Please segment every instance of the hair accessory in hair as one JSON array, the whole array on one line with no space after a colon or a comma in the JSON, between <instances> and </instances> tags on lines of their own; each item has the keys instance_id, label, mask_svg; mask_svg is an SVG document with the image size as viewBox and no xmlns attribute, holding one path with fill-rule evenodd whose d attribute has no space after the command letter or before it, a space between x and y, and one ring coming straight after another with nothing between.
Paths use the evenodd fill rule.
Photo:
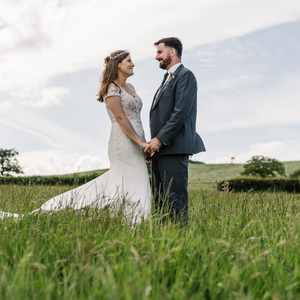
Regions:
<instances>
[{"instance_id":1,"label":"hair accessory in hair","mask_svg":"<svg viewBox=\"0 0 300 300\"><path fill-rule=\"evenodd\" d=\"M115 59L121 56L121 55L128 54L129 54L129 52L124 50L124 51L121 52L115 55L111 56L110 57L109 55L110 59Z\"/></svg>"}]
</instances>

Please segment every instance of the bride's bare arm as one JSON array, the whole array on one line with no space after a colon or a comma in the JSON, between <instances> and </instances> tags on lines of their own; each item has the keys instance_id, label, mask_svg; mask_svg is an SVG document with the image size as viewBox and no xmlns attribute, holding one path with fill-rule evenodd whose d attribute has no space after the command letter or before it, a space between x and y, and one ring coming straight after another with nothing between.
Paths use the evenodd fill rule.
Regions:
<instances>
[{"instance_id":1,"label":"bride's bare arm","mask_svg":"<svg viewBox=\"0 0 300 300\"><path fill-rule=\"evenodd\" d=\"M120 127L124 134L133 141L133 142L142 147L145 147L146 143L138 136L131 124L129 120L124 112L120 102L120 97L116 96L109 96L111 97L107 97L105 101L109 109L120 126Z\"/></svg>"}]
</instances>

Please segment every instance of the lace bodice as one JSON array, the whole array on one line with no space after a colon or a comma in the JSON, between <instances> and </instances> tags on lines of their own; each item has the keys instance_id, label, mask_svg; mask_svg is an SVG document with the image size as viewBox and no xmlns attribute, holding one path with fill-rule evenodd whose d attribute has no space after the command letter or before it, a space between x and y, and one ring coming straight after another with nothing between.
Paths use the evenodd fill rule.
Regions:
<instances>
[{"instance_id":1,"label":"lace bodice","mask_svg":"<svg viewBox=\"0 0 300 300\"><path fill-rule=\"evenodd\" d=\"M128 92L124 89L115 85L116 84L112 83L109 86L108 91L104 98L104 100L111 96L119 96L120 98L121 104L124 111L127 117L132 121L140 121L140 114L142 107L142 102L140 97L136 94L135 89L131 84L127 83L127 88L130 92L131 93ZM112 122L116 122L116 121L111 111L107 108L108 113Z\"/></svg>"},{"instance_id":2,"label":"lace bodice","mask_svg":"<svg viewBox=\"0 0 300 300\"><path fill-rule=\"evenodd\" d=\"M106 99L111 96L119 96L123 110L138 135L145 141L145 136L141 119L141 110L143 105L140 97L136 94L135 89L132 84L127 83L127 88L130 92L118 86L113 83L109 85L108 91L104 98L105 103L106 103L106 108L110 118L113 125L119 127L115 118L113 114L107 106Z\"/></svg>"}]
</instances>

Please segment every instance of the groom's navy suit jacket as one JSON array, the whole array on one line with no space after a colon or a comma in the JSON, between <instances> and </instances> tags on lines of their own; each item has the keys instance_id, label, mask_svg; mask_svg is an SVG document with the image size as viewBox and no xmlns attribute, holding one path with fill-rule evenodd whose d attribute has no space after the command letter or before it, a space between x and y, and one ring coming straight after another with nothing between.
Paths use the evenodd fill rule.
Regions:
<instances>
[{"instance_id":1,"label":"groom's navy suit jacket","mask_svg":"<svg viewBox=\"0 0 300 300\"><path fill-rule=\"evenodd\" d=\"M205 147L201 138L196 132L197 100L197 82L195 77L191 71L182 65L180 65L175 72L172 78L162 88L155 101L155 95L150 112L150 122L151 136L152 138L156 137L161 141L162 145L158 154L161 155L188 154L190 155L205 151Z\"/></svg>"}]
</instances>

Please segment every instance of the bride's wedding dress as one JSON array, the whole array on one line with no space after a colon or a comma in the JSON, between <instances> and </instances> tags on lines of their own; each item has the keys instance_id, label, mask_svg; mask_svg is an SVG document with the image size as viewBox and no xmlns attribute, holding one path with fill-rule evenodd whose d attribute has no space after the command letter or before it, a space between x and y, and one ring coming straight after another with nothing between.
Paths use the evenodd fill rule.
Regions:
<instances>
[{"instance_id":1,"label":"bride's wedding dress","mask_svg":"<svg viewBox=\"0 0 300 300\"><path fill-rule=\"evenodd\" d=\"M77 210L82 208L91 207L100 209L106 207L116 211L122 209L125 216L130 218L131 222L138 223L143 219L149 218L151 211L151 192L149 178L145 159L143 149L131 141L123 132L108 107L106 107L112 124L108 148L110 164L110 170L85 184L56 196L45 202L40 208L32 212L50 212L70 208ZM124 111L136 132L144 141L145 139L140 114L142 107L142 102L139 96L136 94L133 86L129 84L127 85L130 92L111 83L107 94L104 98L115 95L120 96L122 106ZM0 211L0 219L4 219L10 217L20 218L22 215Z\"/></svg>"}]
</instances>

